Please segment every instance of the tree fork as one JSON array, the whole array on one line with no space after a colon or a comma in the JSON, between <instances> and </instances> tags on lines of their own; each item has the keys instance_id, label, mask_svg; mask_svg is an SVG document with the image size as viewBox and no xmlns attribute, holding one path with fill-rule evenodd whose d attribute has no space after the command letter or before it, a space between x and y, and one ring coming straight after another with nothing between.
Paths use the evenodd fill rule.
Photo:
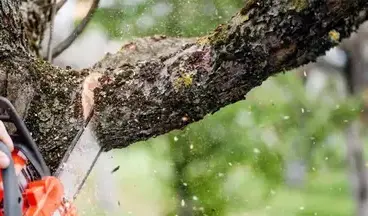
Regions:
<instances>
[{"instance_id":1,"label":"tree fork","mask_svg":"<svg viewBox=\"0 0 368 216\"><path fill-rule=\"evenodd\" d=\"M135 142L166 133L175 129L180 129L193 122L197 121L227 105L242 100L251 89L260 85L269 77L283 71L292 69L311 62L354 32L358 26L367 19L368 3L364 0L297 0L274 0L247 0L242 9L230 19L228 23L219 26L212 34L197 40L189 39L169 38L162 36L150 37L136 40L124 45L120 51L115 54L110 54L92 67L80 71L58 68L38 58L33 39L40 38L30 24L36 16L41 26L37 29L46 28L50 11L28 0L22 0L21 9L19 1L5 0L0 5L0 50L8 50L7 55L1 53L2 59L0 63L0 90L13 102L25 121L52 171L56 168L70 143L83 124L82 93L85 79L93 74L100 74L99 85L94 94L95 112L93 119L95 132L106 151L127 146Z\"/></svg>"}]
</instances>

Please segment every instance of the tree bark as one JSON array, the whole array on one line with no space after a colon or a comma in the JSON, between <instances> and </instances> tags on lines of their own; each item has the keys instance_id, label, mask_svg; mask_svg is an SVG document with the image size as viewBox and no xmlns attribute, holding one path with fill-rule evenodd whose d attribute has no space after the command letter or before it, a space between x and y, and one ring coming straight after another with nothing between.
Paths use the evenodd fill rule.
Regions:
<instances>
[{"instance_id":1,"label":"tree bark","mask_svg":"<svg viewBox=\"0 0 368 216\"><path fill-rule=\"evenodd\" d=\"M115 148L125 147L135 142L166 133L174 129L180 129L192 122L198 121L225 106L244 99L246 94L269 77L283 71L292 69L314 60L328 49L338 44L341 39L346 38L362 23L367 19L368 3L364 0L249 0L244 3L244 7L225 24L220 26L210 35L197 39L183 39L160 36L138 39L127 44L116 54L110 54L90 68L78 71L56 67L40 59L38 53L40 36L50 19L49 14L52 8L46 7L51 1L11 0L2 0L0 6L0 87L2 94L10 99L24 119L52 171L57 167L70 143L84 123L85 111L82 104L82 92L85 88L84 79L97 73L99 85L94 92L94 110L93 123L96 134L105 151Z\"/></svg>"}]
</instances>

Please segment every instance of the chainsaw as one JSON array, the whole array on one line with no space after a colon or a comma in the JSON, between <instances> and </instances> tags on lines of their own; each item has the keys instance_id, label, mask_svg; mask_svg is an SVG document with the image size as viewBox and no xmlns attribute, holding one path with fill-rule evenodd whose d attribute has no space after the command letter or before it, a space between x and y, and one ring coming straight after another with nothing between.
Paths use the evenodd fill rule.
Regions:
<instances>
[{"instance_id":1,"label":"chainsaw","mask_svg":"<svg viewBox=\"0 0 368 216\"><path fill-rule=\"evenodd\" d=\"M37 146L33 140L30 133L14 107L7 98L0 97L0 108L3 114L0 115L0 120L14 125L16 129L15 133L10 135L14 144L14 149L12 153L4 143L0 142L0 150L7 154L10 160L10 164L7 169L2 169L0 174L0 216L77 216L77 212L75 206L64 197L64 187L62 182L57 176L52 176Z\"/></svg>"}]
</instances>

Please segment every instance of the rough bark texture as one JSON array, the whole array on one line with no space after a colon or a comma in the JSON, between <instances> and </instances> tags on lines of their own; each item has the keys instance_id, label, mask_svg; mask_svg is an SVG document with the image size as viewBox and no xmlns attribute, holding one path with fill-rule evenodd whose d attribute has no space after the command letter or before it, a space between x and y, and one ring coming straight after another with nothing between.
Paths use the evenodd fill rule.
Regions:
<instances>
[{"instance_id":1,"label":"rough bark texture","mask_svg":"<svg viewBox=\"0 0 368 216\"><path fill-rule=\"evenodd\" d=\"M188 43L177 52L169 55L160 55L147 61L141 61L134 64L123 62L108 70L104 70L104 75L101 79L102 86L96 94L96 122L98 135L102 143L107 145L106 149L115 148L128 145L135 141L144 139L167 132L173 129L181 128L189 123L200 120L207 114L212 113L227 105L243 99L247 92L259 85L270 76L284 70L288 70L314 60L335 44L339 37L347 37L356 26L366 19L366 13L361 9L367 9L368 5L365 1L318 1L293 7L287 2L281 3L277 1L248 1L242 10L231 19L228 23L217 28L211 36L202 38L196 43ZM346 12L350 16L343 16Z\"/></svg>"},{"instance_id":2,"label":"rough bark texture","mask_svg":"<svg viewBox=\"0 0 368 216\"><path fill-rule=\"evenodd\" d=\"M48 24L51 19L51 12L52 0L20 0L21 3L20 7L20 11L22 14L23 20L24 32L27 38L27 42L31 52L36 55L40 55L39 51L41 50L41 43L44 37L44 33L48 26Z\"/></svg>"},{"instance_id":3,"label":"rough bark texture","mask_svg":"<svg viewBox=\"0 0 368 216\"><path fill-rule=\"evenodd\" d=\"M358 25L367 19L368 3L364 0L277 0L249 0L244 3L244 7L226 24L220 26L210 35L199 40L168 38L161 36L137 40L124 46L117 54L107 56L93 67L80 71L64 70L37 59L35 48L39 46L40 32L46 27L49 11L43 8L50 1L6 0L0 3L0 48L2 61L0 63L1 87L3 95L10 97L18 110L24 117L46 160L52 171L56 168L74 136L83 123L83 115L81 105L82 84L85 77L94 72L103 74L99 81L101 85L95 92L95 114L93 120L96 133L106 151L114 148L118 148L183 127L192 122L197 121L227 105L243 99L250 90L259 85L270 76L282 71L294 68L314 60L328 49L337 44L340 39L348 37ZM33 23L39 24L36 28Z\"/></svg>"}]
</instances>

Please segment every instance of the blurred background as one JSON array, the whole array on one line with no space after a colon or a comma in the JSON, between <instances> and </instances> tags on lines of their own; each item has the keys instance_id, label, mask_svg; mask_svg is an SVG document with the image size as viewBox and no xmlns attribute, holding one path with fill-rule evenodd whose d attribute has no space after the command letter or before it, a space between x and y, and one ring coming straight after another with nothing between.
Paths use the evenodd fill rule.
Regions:
<instances>
[{"instance_id":1,"label":"blurred background","mask_svg":"<svg viewBox=\"0 0 368 216\"><path fill-rule=\"evenodd\" d=\"M127 148L114 150L104 154L100 159L77 201L80 215L91 216L99 215L172 216L222 215L227 216L264 216L269 215L292 216L342 216L357 215L356 211L359 201L356 197L364 182L366 170L367 117L364 110L366 102L365 92L368 73L366 69L368 52L364 26L363 33L355 39L362 67L352 73L345 70L346 57L340 48L335 48L314 64L270 78L259 87L252 90L245 100L229 106L180 131L173 131L168 134L143 142L136 143ZM114 53L126 42L134 38L160 34L171 36L194 37L207 34L219 24L225 22L243 6L244 0L101 0L100 7L86 30L73 45L53 62L62 67L68 65L74 68L90 67L104 56L107 52ZM92 0L69 0L56 17L54 44L63 40L86 14Z\"/></svg>"}]
</instances>

